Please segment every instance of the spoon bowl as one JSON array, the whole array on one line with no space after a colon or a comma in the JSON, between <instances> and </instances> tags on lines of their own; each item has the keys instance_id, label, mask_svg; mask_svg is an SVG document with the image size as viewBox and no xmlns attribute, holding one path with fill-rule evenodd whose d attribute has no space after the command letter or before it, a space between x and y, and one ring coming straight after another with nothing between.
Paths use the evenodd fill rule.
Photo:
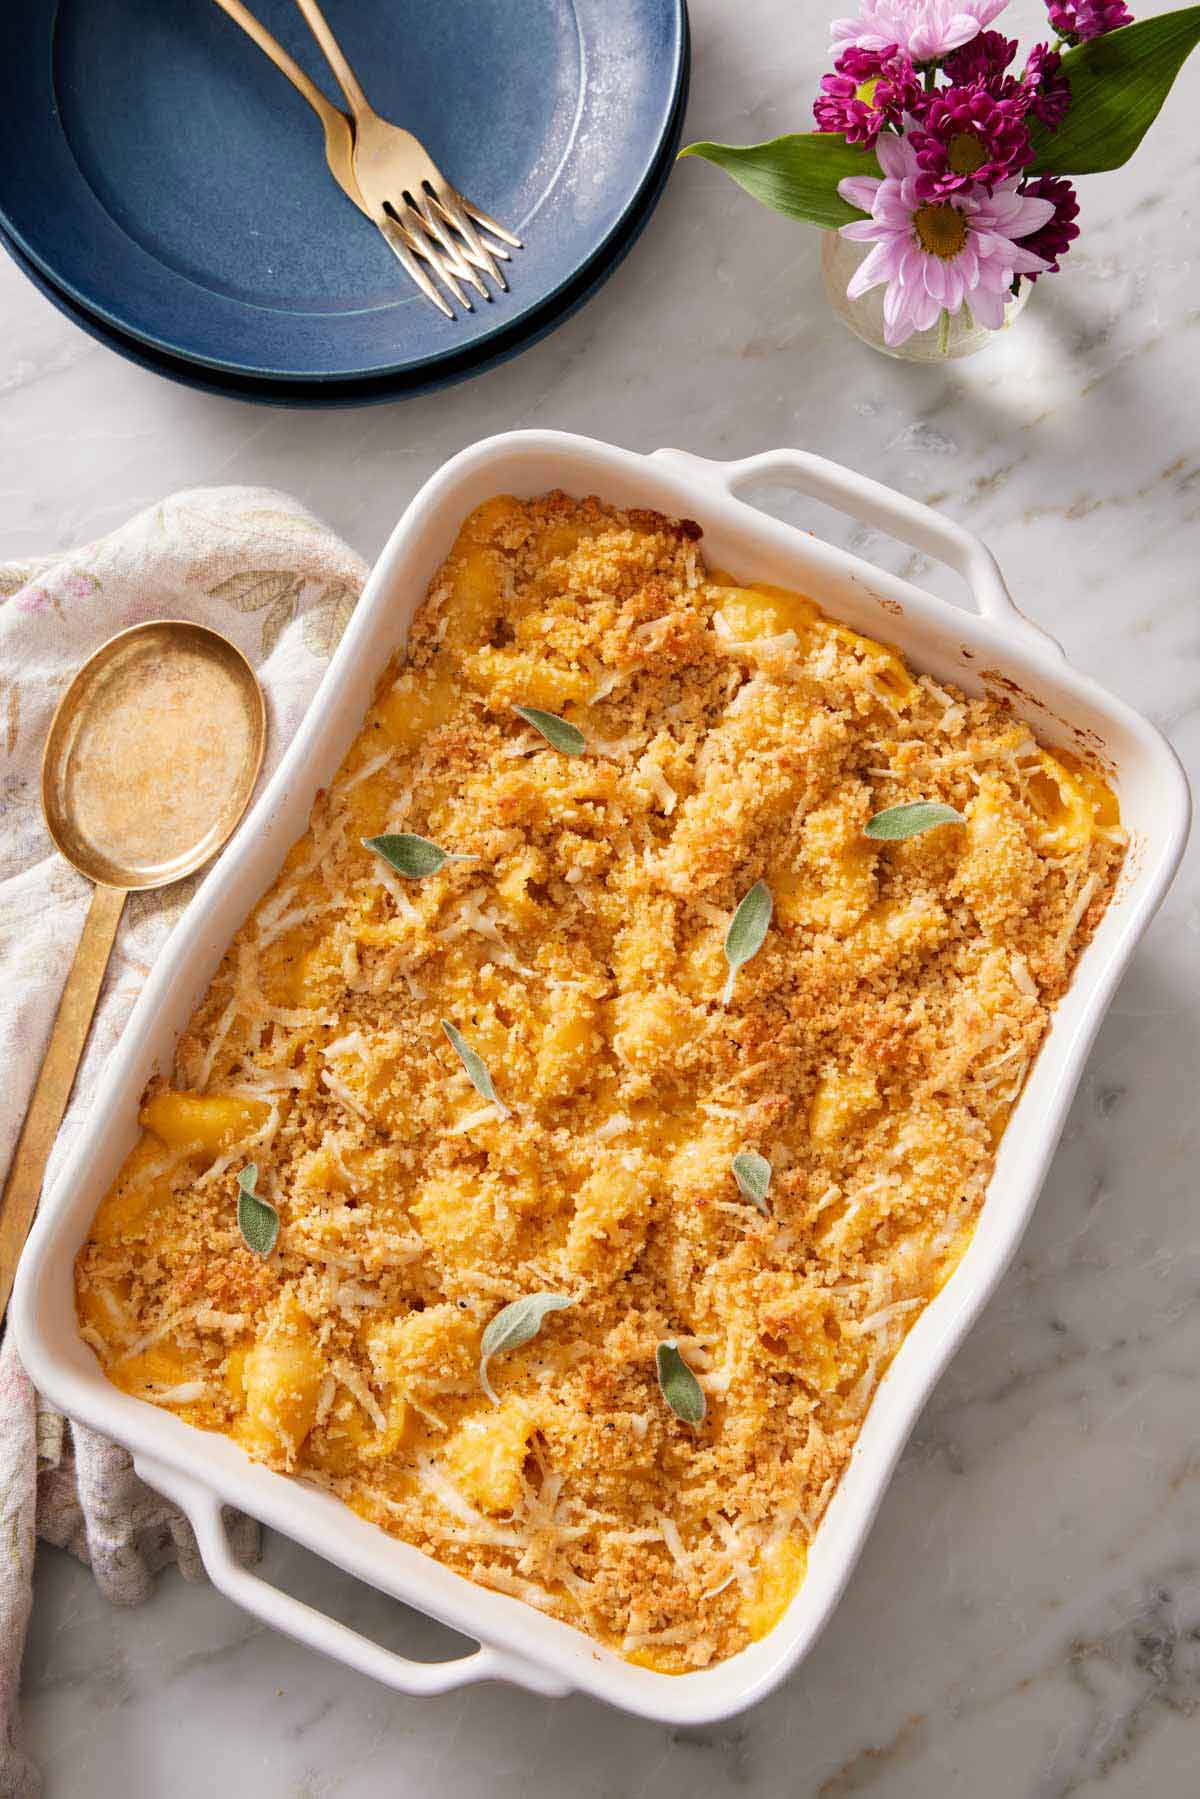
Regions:
<instances>
[{"instance_id":1,"label":"spoon bowl","mask_svg":"<svg viewBox=\"0 0 1200 1799\"><path fill-rule=\"evenodd\" d=\"M42 807L48 829L59 851L92 882L130 892L167 886L203 865L225 842L248 805L264 752L266 723L262 693L253 671L236 647L215 631L192 623L163 620L139 624L110 639L77 673L61 700L51 724L42 764Z\"/></svg>"},{"instance_id":2,"label":"spoon bowl","mask_svg":"<svg viewBox=\"0 0 1200 1799\"><path fill-rule=\"evenodd\" d=\"M42 765L42 807L49 834L64 857L94 885L93 896L0 1201L0 1319L7 1305L19 1256L36 1210L47 1161L73 1085L127 894L164 887L201 867L222 847L242 816L253 792L265 748L266 718L262 692L253 670L233 644L209 628L182 621L156 620L132 627L104 643L71 681L52 719Z\"/></svg>"}]
</instances>

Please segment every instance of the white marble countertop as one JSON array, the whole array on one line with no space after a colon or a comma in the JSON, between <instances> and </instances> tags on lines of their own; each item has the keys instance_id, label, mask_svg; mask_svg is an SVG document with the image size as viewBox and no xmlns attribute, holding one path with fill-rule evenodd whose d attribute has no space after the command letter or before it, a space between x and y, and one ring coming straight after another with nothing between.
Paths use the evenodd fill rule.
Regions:
<instances>
[{"instance_id":1,"label":"white marble countertop","mask_svg":"<svg viewBox=\"0 0 1200 1799\"><path fill-rule=\"evenodd\" d=\"M757 1711L712 1731L671 1733L576 1699L552 1704L492 1687L425 1702L400 1699L262 1629L215 1594L166 1574L148 1606L114 1612L65 1554L42 1550L23 1692L27 1731L53 1799L206 1799L218 1791L310 1799L442 1791L464 1799L688 1799L695 1794L1029 1797L1195 1793L1200 1755L1200 1208L1197 1204L1200 884L1195 849L1103 1027L1034 1222L1013 1269L923 1414L843 1604L808 1663ZM290 488L369 556L422 480L449 454L483 434L520 425L563 426L645 450L667 443L726 458L785 443L813 448L942 507L992 544L1019 601L1090 671L1165 728L1194 772L1200 767L1200 635L1195 548L1200 502L1200 315L1197 311L1196 68L1189 69L1133 167L1083 187L1083 235L1058 278L1040 284L1019 329L975 360L938 371L897 364L865 351L832 319L820 289L817 234L761 211L713 168L683 164L643 242L579 316L514 363L443 395L380 409L323 415L273 412L189 393L124 363L75 330L0 258L0 521L4 554L33 553L93 537L170 488L249 480ZM823 54L823 9L807 0L693 0L696 65L688 133L746 141L803 126ZM265 1572L387 1641L436 1651L444 1634L319 1562L273 1542ZM792 500L787 514L847 542L853 528ZM1038 11L1024 0L1000 24L1030 28ZM895 545L867 544L868 553L904 562Z\"/></svg>"}]
</instances>

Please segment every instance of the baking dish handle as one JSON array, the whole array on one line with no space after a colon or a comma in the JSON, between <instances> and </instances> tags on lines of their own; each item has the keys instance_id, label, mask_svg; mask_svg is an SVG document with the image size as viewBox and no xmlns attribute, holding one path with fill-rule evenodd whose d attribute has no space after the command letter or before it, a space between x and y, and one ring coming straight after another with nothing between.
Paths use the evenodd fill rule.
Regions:
<instances>
[{"instance_id":1,"label":"baking dish handle","mask_svg":"<svg viewBox=\"0 0 1200 1799\"><path fill-rule=\"evenodd\" d=\"M718 462L673 449L660 449L654 456L672 462L699 479L715 485L740 504L739 490L753 482L776 482L803 493L948 565L963 578L981 615L1004 625L1008 632L1032 639L1043 653L1048 646L1061 656L1065 653L1055 639L1017 609L994 557L980 539L941 513L882 484L811 452L782 448L735 461Z\"/></svg>"},{"instance_id":2,"label":"baking dish handle","mask_svg":"<svg viewBox=\"0 0 1200 1799\"><path fill-rule=\"evenodd\" d=\"M490 1679L513 1685L549 1697L563 1697L573 1689L567 1680L506 1650L483 1645L464 1657L442 1662L416 1662L378 1644L273 1585L238 1562L230 1550L219 1497L184 1475L140 1456L134 1462L140 1477L183 1509L192 1526L206 1571L217 1590L267 1625L397 1691L421 1698Z\"/></svg>"}]
</instances>

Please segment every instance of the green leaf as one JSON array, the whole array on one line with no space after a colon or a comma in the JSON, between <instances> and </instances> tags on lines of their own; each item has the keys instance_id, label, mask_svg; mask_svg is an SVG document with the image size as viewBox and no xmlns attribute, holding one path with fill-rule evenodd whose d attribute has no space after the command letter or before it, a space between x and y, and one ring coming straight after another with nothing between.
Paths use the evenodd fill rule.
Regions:
<instances>
[{"instance_id":1,"label":"green leaf","mask_svg":"<svg viewBox=\"0 0 1200 1799\"><path fill-rule=\"evenodd\" d=\"M863 217L862 211L843 200L837 191L839 181L850 176L880 177L882 173L874 152L848 144L838 133L789 134L759 144L741 146L702 141L684 148L680 156L699 156L719 166L757 200L781 214L831 229Z\"/></svg>"},{"instance_id":2,"label":"green leaf","mask_svg":"<svg viewBox=\"0 0 1200 1799\"><path fill-rule=\"evenodd\" d=\"M302 584L292 569L243 570L206 589L209 597L225 601L241 613L249 613L265 609L288 595L294 594Z\"/></svg>"},{"instance_id":3,"label":"green leaf","mask_svg":"<svg viewBox=\"0 0 1200 1799\"><path fill-rule=\"evenodd\" d=\"M450 1021L443 1019L441 1023L443 1031L458 1055L473 1086L484 1099L496 1106L502 1118L507 1118L511 1115L510 1110L498 1097L491 1075L482 1057L468 1045L462 1035Z\"/></svg>"},{"instance_id":4,"label":"green leaf","mask_svg":"<svg viewBox=\"0 0 1200 1799\"><path fill-rule=\"evenodd\" d=\"M1200 39L1200 5L1136 22L1078 46L1063 56L1062 73L1070 80L1071 108L1057 132L1035 122L1031 133L1035 156L1031 173L1081 175L1115 169L1129 160L1158 113L1183 62Z\"/></svg>"},{"instance_id":5,"label":"green leaf","mask_svg":"<svg viewBox=\"0 0 1200 1799\"><path fill-rule=\"evenodd\" d=\"M537 730L556 751L567 756L577 756L586 749L586 740L583 734L577 727L555 714L533 707L518 705L512 708L523 720Z\"/></svg>"},{"instance_id":6,"label":"green leaf","mask_svg":"<svg viewBox=\"0 0 1200 1799\"><path fill-rule=\"evenodd\" d=\"M675 1340L671 1339L659 1343L656 1350L656 1363L659 1386L665 1400L674 1414L687 1424L697 1426L703 1421L706 1411L706 1397L695 1375L683 1359Z\"/></svg>"},{"instance_id":7,"label":"green leaf","mask_svg":"<svg viewBox=\"0 0 1200 1799\"><path fill-rule=\"evenodd\" d=\"M869 838L885 841L898 841L908 839L940 825L964 822L963 816L951 806L937 802L917 801L891 807L874 815L865 825L865 833Z\"/></svg>"},{"instance_id":8,"label":"green leaf","mask_svg":"<svg viewBox=\"0 0 1200 1799\"><path fill-rule=\"evenodd\" d=\"M743 1151L734 1156L731 1166L736 1183L743 1196L750 1200L763 1216L769 1216L767 1197L773 1170L769 1159L754 1151Z\"/></svg>"},{"instance_id":9,"label":"green leaf","mask_svg":"<svg viewBox=\"0 0 1200 1799\"><path fill-rule=\"evenodd\" d=\"M247 1246L254 1254L264 1257L269 1255L275 1244L279 1229L279 1215L274 1207L254 1193L258 1172L256 1164L249 1164L238 1175L238 1203L237 1212L239 1228Z\"/></svg>"},{"instance_id":10,"label":"green leaf","mask_svg":"<svg viewBox=\"0 0 1200 1799\"><path fill-rule=\"evenodd\" d=\"M263 618L261 630L262 657L270 658L283 632L294 619L297 599L297 590L289 590L281 595L271 606Z\"/></svg>"},{"instance_id":11,"label":"green leaf","mask_svg":"<svg viewBox=\"0 0 1200 1799\"><path fill-rule=\"evenodd\" d=\"M0 568L0 597L7 598L17 593L29 583L34 571L33 564L14 563Z\"/></svg>"},{"instance_id":12,"label":"green leaf","mask_svg":"<svg viewBox=\"0 0 1200 1799\"><path fill-rule=\"evenodd\" d=\"M430 840L416 834L401 833L382 835L361 840L363 846L374 851L396 871L407 878L417 880L438 873L448 861L469 861L471 858L446 851Z\"/></svg>"},{"instance_id":13,"label":"green leaf","mask_svg":"<svg viewBox=\"0 0 1200 1799\"><path fill-rule=\"evenodd\" d=\"M522 1297L506 1306L490 1321L482 1336L479 1375L481 1386L495 1405L499 1402L489 1380L487 1371L489 1359L527 1344L538 1332L547 1314L569 1308L574 1303L569 1297L547 1293L537 1293Z\"/></svg>"},{"instance_id":14,"label":"green leaf","mask_svg":"<svg viewBox=\"0 0 1200 1799\"><path fill-rule=\"evenodd\" d=\"M351 583L336 579L327 584L317 602L304 614L303 637L305 645L314 656L324 659L330 657L336 648L357 604L359 589Z\"/></svg>"},{"instance_id":15,"label":"green leaf","mask_svg":"<svg viewBox=\"0 0 1200 1799\"><path fill-rule=\"evenodd\" d=\"M772 896L765 882L760 880L745 895L734 912L726 935L724 947L729 973L722 996L722 1003L728 1005L732 995L737 970L755 955L763 943L773 910Z\"/></svg>"}]
</instances>

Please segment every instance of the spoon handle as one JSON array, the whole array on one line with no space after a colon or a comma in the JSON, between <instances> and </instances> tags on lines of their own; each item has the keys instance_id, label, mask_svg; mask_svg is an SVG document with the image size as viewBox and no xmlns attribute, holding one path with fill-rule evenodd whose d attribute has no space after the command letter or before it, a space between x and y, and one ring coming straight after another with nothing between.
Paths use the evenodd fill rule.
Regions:
<instances>
[{"instance_id":1,"label":"spoon handle","mask_svg":"<svg viewBox=\"0 0 1200 1799\"><path fill-rule=\"evenodd\" d=\"M97 885L94 892L81 937L61 998L51 1035L16 1148L0 1204L0 1320L6 1310L18 1262L38 1204L46 1165L74 1083L126 897L125 890Z\"/></svg>"}]
</instances>

